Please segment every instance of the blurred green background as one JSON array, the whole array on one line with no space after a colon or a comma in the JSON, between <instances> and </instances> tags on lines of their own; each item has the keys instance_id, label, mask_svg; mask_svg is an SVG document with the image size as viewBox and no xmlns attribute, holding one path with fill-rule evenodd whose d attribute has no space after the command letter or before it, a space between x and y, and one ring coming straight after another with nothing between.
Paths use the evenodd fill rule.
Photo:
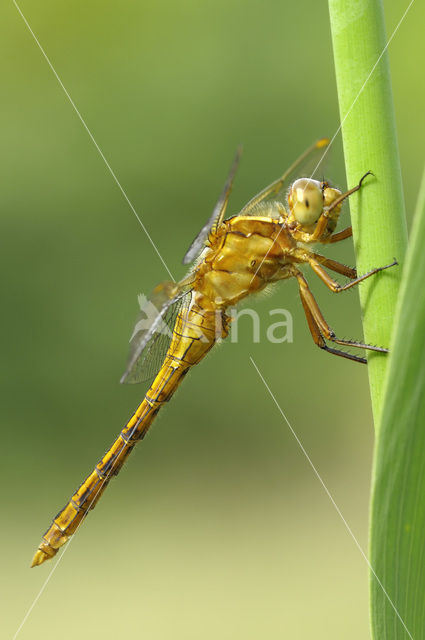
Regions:
<instances>
[{"instance_id":1,"label":"blurred green background","mask_svg":"<svg viewBox=\"0 0 425 640\"><path fill-rule=\"evenodd\" d=\"M283 307L294 313L294 345L272 345L264 339L254 345L248 318L241 322L239 343L225 342L194 370L75 537L18 637L23 638L147 638L151 639L368 638L368 569L360 554L250 362L252 355L363 548L367 548L368 502L373 436L366 368L320 352L309 336L294 282L278 286L272 296L255 301L265 328L270 308ZM30 560L49 522L108 447L142 397L145 388L119 386L139 292L149 293L167 274L11 1L1 8L1 149L2 427L2 637L12 637L54 564L29 571ZM25 0L19 5L174 275L183 277L182 254L207 217L221 188L238 142L245 148L229 211L233 214L256 192L278 175L313 139L336 132L339 118L326 2L203 0L120 2ZM416 66L422 55L425 6L416 3L389 47L407 211L412 212L424 159L422 128L425 92ZM336 297L309 277L326 317L339 336L362 337L357 292ZM328 176L341 187L345 187L341 140L337 137ZM393 31L408 2L385 1L388 34ZM353 264L352 244L329 249L329 255Z\"/></svg>"}]
</instances>

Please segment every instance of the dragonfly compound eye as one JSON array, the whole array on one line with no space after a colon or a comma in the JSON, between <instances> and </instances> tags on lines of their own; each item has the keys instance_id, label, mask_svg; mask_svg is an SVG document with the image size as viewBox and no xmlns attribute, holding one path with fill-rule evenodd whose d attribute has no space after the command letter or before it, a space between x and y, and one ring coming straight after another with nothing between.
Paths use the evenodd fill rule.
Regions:
<instances>
[{"instance_id":1,"label":"dragonfly compound eye","mask_svg":"<svg viewBox=\"0 0 425 640\"><path fill-rule=\"evenodd\" d=\"M295 181L291 187L288 198L290 209L297 222L303 225L310 225L316 222L320 216L323 210L323 195L320 182L310 179L302 178Z\"/></svg>"}]
</instances>

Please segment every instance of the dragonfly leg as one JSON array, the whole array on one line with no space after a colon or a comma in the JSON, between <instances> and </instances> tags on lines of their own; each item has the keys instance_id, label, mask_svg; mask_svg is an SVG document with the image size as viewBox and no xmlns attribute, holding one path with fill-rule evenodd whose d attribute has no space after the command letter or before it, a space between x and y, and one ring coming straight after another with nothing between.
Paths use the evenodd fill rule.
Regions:
<instances>
[{"instance_id":1,"label":"dragonfly leg","mask_svg":"<svg viewBox=\"0 0 425 640\"><path fill-rule=\"evenodd\" d=\"M316 228L310 239L312 242L317 241L321 238L327 227L330 213L333 210L341 206L343 201L351 195L360 189L365 178L369 175L373 175L371 171L367 171L362 177L356 186L348 190L333 201L331 205L323 210L323 212L320 216L316 226ZM349 237L349 235L339 238L341 241L345 237ZM333 243L339 240L334 239ZM341 234L348 230L343 230ZM335 239L339 234L335 234ZM332 240L330 239L327 241L332 242Z\"/></svg>"},{"instance_id":2,"label":"dragonfly leg","mask_svg":"<svg viewBox=\"0 0 425 640\"><path fill-rule=\"evenodd\" d=\"M366 349L377 352L388 353L387 349L356 341L337 338L334 332L330 327L324 318L314 297L308 286L308 284L301 272L296 270L294 274L298 281L301 300L303 305L309 327L315 342L319 347L334 354L366 364L366 359L361 357L331 348L325 343L325 339L343 346L348 346Z\"/></svg>"},{"instance_id":3,"label":"dragonfly leg","mask_svg":"<svg viewBox=\"0 0 425 640\"><path fill-rule=\"evenodd\" d=\"M370 175L375 175L371 171L367 171L361 178L356 186L348 190L344 193L339 196L336 200L334 200L327 210L328 212L332 210L342 203L345 199L360 189L365 178Z\"/></svg>"},{"instance_id":4,"label":"dragonfly leg","mask_svg":"<svg viewBox=\"0 0 425 640\"><path fill-rule=\"evenodd\" d=\"M356 269L347 266L337 261L328 258L316 253L308 252L307 257L308 263L312 259L329 269L353 280L357 278L357 273Z\"/></svg>"},{"instance_id":5,"label":"dragonfly leg","mask_svg":"<svg viewBox=\"0 0 425 640\"><path fill-rule=\"evenodd\" d=\"M350 237L352 237L352 227L350 226L330 236L325 242L331 244L329 243L334 243L339 242Z\"/></svg>"},{"instance_id":6,"label":"dragonfly leg","mask_svg":"<svg viewBox=\"0 0 425 640\"><path fill-rule=\"evenodd\" d=\"M395 260L391 263L382 267L378 267L371 270L362 276L356 277L350 282L344 285L341 285L337 282L329 275L318 261L316 257L310 257L308 261L313 270L330 290L336 293L347 290L363 281L373 275L390 267L398 265L398 262ZM328 265L321 259L322 264L332 269L332 267ZM341 273L343 271L337 271Z\"/></svg>"},{"instance_id":7,"label":"dragonfly leg","mask_svg":"<svg viewBox=\"0 0 425 640\"><path fill-rule=\"evenodd\" d=\"M359 356L330 347L327 345L312 314L306 301L301 294L301 299L306 317L309 328L315 344L324 350L332 354L362 363L366 364L367 363L366 359Z\"/></svg>"}]
</instances>

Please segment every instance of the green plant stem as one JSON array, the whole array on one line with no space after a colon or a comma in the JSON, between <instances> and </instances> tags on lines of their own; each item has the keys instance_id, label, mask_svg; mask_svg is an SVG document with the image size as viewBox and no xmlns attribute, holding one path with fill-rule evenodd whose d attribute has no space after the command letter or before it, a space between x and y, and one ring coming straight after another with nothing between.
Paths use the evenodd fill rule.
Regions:
<instances>
[{"instance_id":1,"label":"green plant stem","mask_svg":"<svg viewBox=\"0 0 425 640\"><path fill-rule=\"evenodd\" d=\"M375 177L367 178L362 189L349 198L358 271L361 275L374 267L389 264L395 257L401 264L371 278L359 287L365 339L369 343L387 347L390 343L391 331L407 241L403 194L397 144L388 58L385 51L386 41L382 2L378 0L329 0L329 5L336 75L348 186L353 187L367 170L372 170ZM375 426L378 430L382 404L383 385L388 358L384 355L368 353L368 366L370 387Z\"/></svg>"}]
</instances>

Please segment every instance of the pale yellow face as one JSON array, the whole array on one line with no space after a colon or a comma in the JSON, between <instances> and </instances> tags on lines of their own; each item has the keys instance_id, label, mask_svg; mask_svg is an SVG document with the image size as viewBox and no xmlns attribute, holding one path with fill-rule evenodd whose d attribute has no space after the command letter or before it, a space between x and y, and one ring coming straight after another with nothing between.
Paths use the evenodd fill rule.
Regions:
<instances>
[{"instance_id":1,"label":"pale yellow face","mask_svg":"<svg viewBox=\"0 0 425 640\"><path fill-rule=\"evenodd\" d=\"M300 225L305 228L310 228L317 223L321 215L341 194L340 190L329 187L327 183L307 178L299 178L291 186L288 196L288 201L291 217ZM330 218L339 216L340 207L338 204Z\"/></svg>"},{"instance_id":2,"label":"pale yellow face","mask_svg":"<svg viewBox=\"0 0 425 640\"><path fill-rule=\"evenodd\" d=\"M292 185L288 196L288 200L291 212L298 223L308 226L317 222L323 210L324 203L324 199L320 182L306 178L302 178L295 181Z\"/></svg>"}]
</instances>

